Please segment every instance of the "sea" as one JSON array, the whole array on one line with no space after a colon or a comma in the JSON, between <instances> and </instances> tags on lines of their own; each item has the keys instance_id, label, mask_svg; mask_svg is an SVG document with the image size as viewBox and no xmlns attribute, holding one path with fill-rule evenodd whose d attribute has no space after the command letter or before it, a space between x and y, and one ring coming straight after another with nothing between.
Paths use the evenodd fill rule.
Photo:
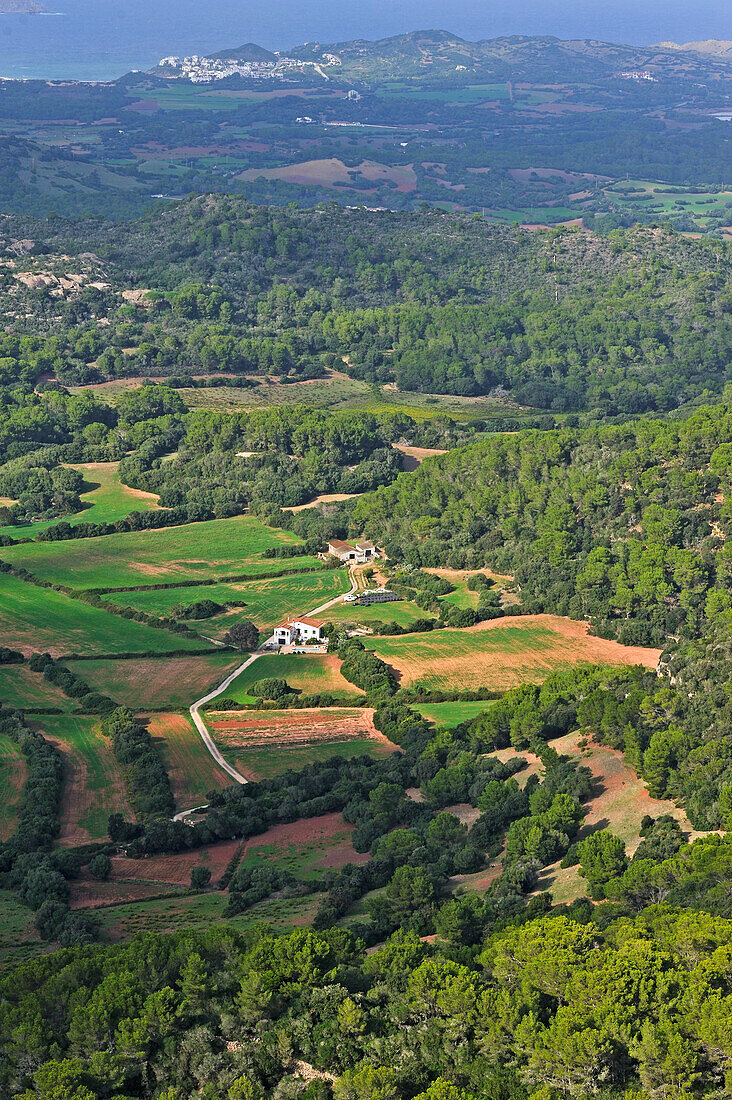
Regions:
<instances>
[{"instance_id":1,"label":"sea","mask_svg":"<svg viewBox=\"0 0 732 1100\"><path fill-rule=\"evenodd\" d=\"M669 39L682 42L710 38L732 39L732 5L729 0L646 0L503 0L239 0L41 0L49 12L35 15L0 14L0 78L111 80L133 70L150 69L162 56L208 53L253 41L270 49L283 49L306 41L335 42L361 37L372 39L422 28L442 28L471 39L517 34L596 39L642 45Z\"/></svg>"}]
</instances>

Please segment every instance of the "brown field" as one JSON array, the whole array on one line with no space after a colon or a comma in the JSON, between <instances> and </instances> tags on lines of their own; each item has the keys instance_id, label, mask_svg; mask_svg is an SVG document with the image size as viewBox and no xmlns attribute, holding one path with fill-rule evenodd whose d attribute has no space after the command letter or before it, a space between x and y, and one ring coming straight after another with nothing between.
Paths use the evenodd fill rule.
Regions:
<instances>
[{"instance_id":1,"label":"brown field","mask_svg":"<svg viewBox=\"0 0 732 1100\"><path fill-rule=\"evenodd\" d=\"M187 706L213 688L241 663L242 657L230 652L167 658L136 658L124 660L90 660L67 663L69 668L88 683L93 689L108 695L120 704L138 712L153 711L160 707Z\"/></svg>"},{"instance_id":2,"label":"brown field","mask_svg":"<svg viewBox=\"0 0 732 1100\"><path fill-rule=\"evenodd\" d=\"M370 853L357 853L350 842L354 827L345 822L340 813L330 813L324 815L272 827L262 834L247 840L242 857L242 864L255 863L261 860L276 862L291 862L293 871L307 874L327 870L338 870L347 863L363 864L369 861Z\"/></svg>"},{"instance_id":3,"label":"brown field","mask_svg":"<svg viewBox=\"0 0 732 1100\"><path fill-rule=\"evenodd\" d=\"M333 708L326 710L312 709L273 711L216 712L207 715L207 725L212 736L225 754L235 754L237 767L250 779L254 780L333 755L349 752L387 755L400 749L373 727L373 709Z\"/></svg>"},{"instance_id":4,"label":"brown field","mask_svg":"<svg viewBox=\"0 0 732 1100\"><path fill-rule=\"evenodd\" d=\"M341 160L337 158L312 160L290 165L268 169L252 168L240 173L237 178L244 180L254 180L262 178L269 180L280 180L285 182L307 186L330 186L352 183L354 175L376 183L390 182L395 183L397 192L406 193L416 190L417 181L412 164L389 166L366 160L351 169Z\"/></svg>"},{"instance_id":5,"label":"brown field","mask_svg":"<svg viewBox=\"0 0 732 1100\"><path fill-rule=\"evenodd\" d=\"M592 173L571 172L550 168L532 167L524 169L509 169L508 174L515 180L523 182L530 182L533 175L545 180L555 179L569 185L581 184L589 180L593 181L596 179L607 182L612 178Z\"/></svg>"},{"instance_id":6,"label":"brown field","mask_svg":"<svg viewBox=\"0 0 732 1100\"><path fill-rule=\"evenodd\" d=\"M359 496L362 494L349 494L336 493L332 494L322 494L310 501L301 505L284 507L282 511L295 513L317 507L322 504L332 504L342 502Z\"/></svg>"},{"instance_id":7,"label":"brown field","mask_svg":"<svg viewBox=\"0 0 732 1100\"><path fill-rule=\"evenodd\" d=\"M552 615L543 614L494 619L463 630L448 629L417 636L367 639L367 644L393 668L403 687L418 683L437 689L476 689L480 687L507 689L527 681L540 682L555 670L585 664L600 664L612 666L641 664L654 669L662 652L654 648L623 646L616 642L589 636L589 624Z\"/></svg>"},{"instance_id":8,"label":"brown field","mask_svg":"<svg viewBox=\"0 0 732 1100\"><path fill-rule=\"evenodd\" d=\"M402 453L402 469L406 472L414 471L427 457L438 456L447 453L445 450L432 448L423 448L411 446L404 444L395 443L391 446Z\"/></svg>"},{"instance_id":9,"label":"brown field","mask_svg":"<svg viewBox=\"0 0 732 1100\"><path fill-rule=\"evenodd\" d=\"M173 793L178 811L200 805L205 801L209 791L231 786L231 779L215 762L206 749L188 714L177 714L163 713L150 715L146 723L149 732L162 750L164 760L171 782Z\"/></svg>"},{"instance_id":10,"label":"brown field","mask_svg":"<svg viewBox=\"0 0 732 1100\"><path fill-rule=\"evenodd\" d=\"M543 766L540 759L534 753L509 747L504 749L496 750L488 755L499 760L504 763L510 760L520 758L526 761L527 766L513 776L520 788L524 788L529 778L535 774L540 775L543 771Z\"/></svg>"}]
</instances>

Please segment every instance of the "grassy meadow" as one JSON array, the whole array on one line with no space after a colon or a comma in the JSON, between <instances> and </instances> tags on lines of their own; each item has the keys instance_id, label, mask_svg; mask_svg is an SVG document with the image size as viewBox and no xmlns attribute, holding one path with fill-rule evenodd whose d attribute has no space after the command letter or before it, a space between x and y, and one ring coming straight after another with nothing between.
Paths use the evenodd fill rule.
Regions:
<instances>
[{"instance_id":1,"label":"grassy meadow","mask_svg":"<svg viewBox=\"0 0 732 1100\"><path fill-rule=\"evenodd\" d=\"M25 665L18 664L0 665L0 703L20 710L35 709L47 709L51 708L68 711L78 708L76 702L68 698L59 687L44 679L41 673L34 672Z\"/></svg>"},{"instance_id":2,"label":"grassy meadow","mask_svg":"<svg viewBox=\"0 0 732 1100\"><path fill-rule=\"evenodd\" d=\"M24 544L3 549L3 557L12 564L21 566L42 579L80 589L150 585L186 580L202 580L249 572L265 575L286 567L287 561L260 557L266 550L299 543L297 537L290 533L269 528L252 517L242 516L155 530L123 533L96 538ZM314 566L319 564L317 558L297 558L297 566Z\"/></svg>"},{"instance_id":3,"label":"grassy meadow","mask_svg":"<svg viewBox=\"0 0 732 1100\"><path fill-rule=\"evenodd\" d=\"M0 841L8 839L15 831L18 821L18 812L22 797L22 789L27 773L25 759L15 741L4 734L0 734L0 789L3 793L3 797L0 801Z\"/></svg>"},{"instance_id":4,"label":"grassy meadow","mask_svg":"<svg viewBox=\"0 0 732 1100\"><path fill-rule=\"evenodd\" d=\"M472 701L458 701L427 704L418 704L411 707L429 721L440 727L451 729L467 721L471 720L492 706L492 700Z\"/></svg>"},{"instance_id":5,"label":"grassy meadow","mask_svg":"<svg viewBox=\"0 0 732 1100\"><path fill-rule=\"evenodd\" d=\"M75 526L81 523L113 523L128 516L132 511L148 511L158 508L157 498L153 494L130 488L121 482L118 471L119 462L104 462L100 463L69 464L71 468L78 470L84 477L85 487L80 496L84 506L81 511L68 516L21 525L0 527L0 534L15 538L31 538L62 521Z\"/></svg>"},{"instance_id":6,"label":"grassy meadow","mask_svg":"<svg viewBox=\"0 0 732 1100\"><path fill-rule=\"evenodd\" d=\"M272 677L284 679L292 689L307 694L325 692L343 693L352 697L358 693L356 687L340 675L340 660L334 655L317 654L309 655L285 654L271 654L259 658L243 671L226 691L226 698L243 703L251 702L249 690L256 681ZM217 700L211 705L215 706L221 701Z\"/></svg>"},{"instance_id":7,"label":"grassy meadow","mask_svg":"<svg viewBox=\"0 0 732 1100\"><path fill-rule=\"evenodd\" d=\"M86 655L150 651L165 652L205 648L206 643L198 638L190 638L122 618L49 589L45 589L7 574L0 574L0 635L5 645L28 654L35 652L48 652L53 656L76 654Z\"/></svg>"},{"instance_id":8,"label":"grassy meadow","mask_svg":"<svg viewBox=\"0 0 732 1100\"><path fill-rule=\"evenodd\" d=\"M232 609L209 619L188 622L204 635L219 638L235 623L243 619L250 619L262 630L273 627L291 614L305 614L315 607L348 591L350 587L346 570L323 569L258 580L189 587L108 594L104 599L116 605L132 607L154 615L170 616L173 608L179 605L187 606L200 600L208 599L223 605L229 602L245 603L244 607ZM301 559L297 558L279 562L279 566L296 569Z\"/></svg>"}]
</instances>

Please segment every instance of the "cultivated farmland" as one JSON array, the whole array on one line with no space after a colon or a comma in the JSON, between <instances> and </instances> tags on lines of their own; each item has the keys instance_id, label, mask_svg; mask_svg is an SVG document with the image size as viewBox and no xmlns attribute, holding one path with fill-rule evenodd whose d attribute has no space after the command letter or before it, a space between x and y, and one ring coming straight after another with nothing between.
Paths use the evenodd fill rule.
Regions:
<instances>
[{"instance_id":1,"label":"cultivated farmland","mask_svg":"<svg viewBox=\"0 0 732 1100\"><path fill-rule=\"evenodd\" d=\"M0 574L0 634L4 645L29 655L35 652L47 652L56 657L66 654L87 655L132 652L165 652L206 648L206 643L199 639L175 634L122 618L49 589L45 589L7 574ZM79 545L73 543L48 545Z\"/></svg>"},{"instance_id":2,"label":"cultivated farmland","mask_svg":"<svg viewBox=\"0 0 732 1100\"><path fill-rule=\"evenodd\" d=\"M250 779L267 778L335 756L384 755L398 751L398 747L377 731L373 724L373 710L358 708L331 708L325 709L252 710L229 712L215 712L208 715L207 724L209 731L225 755Z\"/></svg>"},{"instance_id":3,"label":"cultivated farmland","mask_svg":"<svg viewBox=\"0 0 732 1100\"><path fill-rule=\"evenodd\" d=\"M186 707L222 681L242 660L241 656L227 651L200 655L168 657L133 658L125 660L89 660L67 662L67 666L94 689L137 712L173 707Z\"/></svg>"},{"instance_id":4,"label":"cultivated farmland","mask_svg":"<svg viewBox=\"0 0 732 1100\"><path fill-rule=\"evenodd\" d=\"M457 701L416 705L412 708L426 719L438 726L450 729L462 723L473 719L492 705L492 700L472 701Z\"/></svg>"},{"instance_id":5,"label":"cultivated farmland","mask_svg":"<svg viewBox=\"0 0 732 1100\"><path fill-rule=\"evenodd\" d=\"M325 871L338 869L347 863L358 864L366 863L370 858L369 853L357 853L351 842L353 826L345 822L339 813L332 813L309 819L303 819L292 823L273 826L264 833L247 841L240 866L254 868L271 863L305 881L317 881Z\"/></svg>"},{"instance_id":6,"label":"cultivated farmland","mask_svg":"<svg viewBox=\"0 0 732 1100\"><path fill-rule=\"evenodd\" d=\"M264 576L282 569L285 562L260 557L265 551L279 546L296 544L299 540L291 533L268 528L252 517L244 516L147 531L124 533L89 539L23 544L3 549L2 557L46 580L79 589L132 586L216 578L247 572ZM298 558L297 566L319 566L318 558Z\"/></svg>"},{"instance_id":7,"label":"cultivated farmland","mask_svg":"<svg viewBox=\"0 0 732 1100\"><path fill-rule=\"evenodd\" d=\"M188 714L166 714L152 714L146 723L149 732L162 753L164 762L169 775L177 810L187 809L204 803L210 791L231 785L231 779L215 762L206 749Z\"/></svg>"},{"instance_id":8,"label":"cultivated farmland","mask_svg":"<svg viewBox=\"0 0 732 1100\"><path fill-rule=\"evenodd\" d=\"M284 679L293 690L309 694L327 692L346 694L352 697L358 693L356 688L340 674L341 661L335 655L307 654L272 654L261 657L244 670L226 691L226 698L239 702L248 703L251 699L247 689L258 680L274 677Z\"/></svg>"},{"instance_id":9,"label":"cultivated farmland","mask_svg":"<svg viewBox=\"0 0 732 1100\"><path fill-rule=\"evenodd\" d=\"M553 671L583 664L656 666L661 650L642 647L623 646L616 642L588 636L588 624L550 615L533 615L492 620L466 630L445 630L417 635L368 639L365 643L394 668L403 686L419 685L430 689L451 690L487 688L506 689L525 682L540 682Z\"/></svg>"},{"instance_id":10,"label":"cultivated farmland","mask_svg":"<svg viewBox=\"0 0 732 1100\"><path fill-rule=\"evenodd\" d=\"M22 795L22 790L27 774L25 760L19 748L13 740L4 734L0 734L0 789L4 793L0 803L0 841L8 839L13 833L17 825L19 807Z\"/></svg>"},{"instance_id":11,"label":"cultivated farmland","mask_svg":"<svg viewBox=\"0 0 732 1100\"><path fill-rule=\"evenodd\" d=\"M4 705L20 709L48 709L52 708L67 711L77 709L77 703L66 697L60 688L44 679L43 675L33 671L25 665L18 664L0 665L0 700Z\"/></svg>"},{"instance_id":12,"label":"cultivated farmland","mask_svg":"<svg viewBox=\"0 0 732 1100\"><path fill-rule=\"evenodd\" d=\"M41 716L28 719L43 735L57 746L64 757L65 777L59 842L63 846L83 843L106 838L109 814L121 812L129 819L134 819L134 814L128 800L122 772L114 756L110 741L102 734L99 718L83 716Z\"/></svg>"}]
</instances>

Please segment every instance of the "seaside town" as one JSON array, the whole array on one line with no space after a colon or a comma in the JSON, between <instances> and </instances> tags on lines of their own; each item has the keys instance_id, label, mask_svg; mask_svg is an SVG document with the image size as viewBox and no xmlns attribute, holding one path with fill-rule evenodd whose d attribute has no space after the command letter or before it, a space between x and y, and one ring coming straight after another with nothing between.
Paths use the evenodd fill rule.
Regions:
<instances>
[{"instance_id":1,"label":"seaside town","mask_svg":"<svg viewBox=\"0 0 732 1100\"><path fill-rule=\"evenodd\" d=\"M158 67L166 71L166 75L187 79L194 83L208 83L237 75L251 79L281 79L297 71L302 73L309 69L313 70L328 80L323 67L341 65L341 59L332 54L324 54L322 61L310 61L274 54L271 59L246 60L233 57L209 57L194 55L182 58L175 56L164 57L160 61Z\"/></svg>"}]
</instances>

